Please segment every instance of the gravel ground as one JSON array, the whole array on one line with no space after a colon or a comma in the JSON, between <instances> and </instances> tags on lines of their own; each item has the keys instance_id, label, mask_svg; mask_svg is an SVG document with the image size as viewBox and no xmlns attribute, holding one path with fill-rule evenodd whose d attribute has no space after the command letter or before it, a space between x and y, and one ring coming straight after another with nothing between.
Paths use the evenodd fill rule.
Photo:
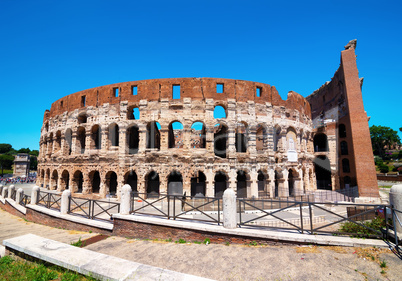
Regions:
<instances>
[{"instance_id":1,"label":"gravel ground","mask_svg":"<svg viewBox=\"0 0 402 281\"><path fill-rule=\"evenodd\" d=\"M297 246L260 246L204 244L183 244L161 241L148 241L115 237L110 237L105 240L99 241L84 248L141 263L181 272L218 280L402 280L402 261L388 249L335 247ZM86 239L96 234L58 229L33 223L27 222L0 209L0 241L28 233L32 233L44 237L66 243L76 242L79 238ZM386 266L382 274L381 261L385 261Z\"/></svg>"}]
</instances>

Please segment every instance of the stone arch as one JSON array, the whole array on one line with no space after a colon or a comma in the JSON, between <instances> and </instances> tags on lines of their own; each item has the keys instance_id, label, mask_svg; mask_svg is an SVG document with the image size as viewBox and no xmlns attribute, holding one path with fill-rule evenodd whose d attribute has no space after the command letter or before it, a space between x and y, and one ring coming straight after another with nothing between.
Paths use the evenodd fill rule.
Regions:
<instances>
[{"instance_id":1,"label":"stone arch","mask_svg":"<svg viewBox=\"0 0 402 281\"><path fill-rule=\"evenodd\" d=\"M173 121L169 124L168 129L169 133L168 134L168 148L183 148L183 141L184 137L183 130L183 126L181 122L177 121Z\"/></svg>"},{"instance_id":2,"label":"stone arch","mask_svg":"<svg viewBox=\"0 0 402 281\"><path fill-rule=\"evenodd\" d=\"M59 129L56 133L55 140L55 146L54 151L56 152L60 151L61 147L61 132Z\"/></svg>"},{"instance_id":3,"label":"stone arch","mask_svg":"<svg viewBox=\"0 0 402 281\"><path fill-rule=\"evenodd\" d=\"M262 197L267 195L266 189L267 181L269 178L268 174L265 173L261 170L259 170L257 174L258 193L258 197Z\"/></svg>"},{"instance_id":4,"label":"stone arch","mask_svg":"<svg viewBox=\"0 0 402 281\"><path fill-rule=\"evenodd\" d=\"M298 178L298 174L296 170L292 168L291 167L288 171L288 192L289 196L293 196L297 195L296 192L296 178Z\"/></svg>"},{"instance_id":5,"label":"stone arch","mask_svg":"<svg viewBox=\"0 0 402 281\"><path fill-rule=\"evenodd\" d=\"M222 198L223 194L227 187L228 183L228 178L225 172L221 171L217 171L215 174L214 181L214 196L218 198Z\"/></svg>"},{"instance_id":6,"label":"stone arch","mask_svg":"<svg viewBox=\"0 0 402 281\"><path fill-rule=\"evenodd\" d=\"M127 119L130 120L140 120L140 112L138 106L134 105L132 105L128 107L127 114Z\"/></svg>"},{"instance_id":7,"label":"stone arch","mask_svg":"<svg viewBox=\"0 0 402 281\"><path fill-rule=\"evenodd\" d=\"M263 152L266 150L267 146L267 127L263 124L258 124L256 128L256 148L257 152Z\"/></svg>"},{"instance_id":8,"label":"stone arch","mask_svg":"<svg viewBox=\"0 0 402 281\"><path fill-rule=\"evenodd\" d=\"M97 124L95 125L93 125L91 129L91 142L90 146L92 150L93 149L97 150L101 149L101 127Z\"/></svg>"},{"instance_id":9,"label":"stone arch","mask_svg":"<svg viewBox=\"0 0 402 281\"><path fill-rule=\"evenodd\" d=\"M118 124L114 123L113 123L108 126L109 131L108 134L109 146L112 147L118 147L119 145L119 128Z\"/></svg>"},{"instance_id":10,"label":"stone arch","mask_svg":"<svg viewBox=\"0 0 402 281\"><path fill-rule=\"evenodd\" d=\"M159 128L160 130L160 125L158 122L152 121L147 124L147 148L160 150L160 133Z\"/></svg>"},{"instance_id":11,"label":"stone arch","mask_svg":"<svg viewBox=\"0 0 402 281\"><path fill-rule=\"evenodd\" d=\"M288 127L286 137L287 144L286 146L287 150L291 150L293 151L297 150L297 135L296 130L292 127Z\"/></svg>"},{"instance_id":12,"label":"stone arch","mask_svg":"<svg viewBox=\"0 0 402 281\"><path fill-rule=\"evenodd\" d=\"M80 114L79 114L77 118L78 124L83 124L87 123L87 117L88 117L86 113L82 113Z\"/></svg>"},{"instance_id":13,"label":"stone arch","mask_svg":"<svg viewBox=\"0 0 402 281\"><path fill-rule=\"evenodd\" d=\"M72 185L73 183L72 189L73 189L72 191L76 193L82 193L83 189L83 183L84 181L82 172L79 170L78 170L74 172L73 176Z\"/></svg>"},{"instance_id":14,"label":"stone arch","mask_svg":"<svg viewBox=\"0 0 402 281\"><path fill-rule=\"evenodd\" d=\"M275 198L277 198L282 194L283 184L283 173L281 169L277 168L276 168L274 172L274 184L275 184L273 194Z\"/></svg>"},{"instance_id":15,"label":"stone arch","mask_svg":"<svg viewBox=\"0 0 402 281\"><path fill-rule=\"evenodd\" d=\"M236 124L235 133L235 144L236 152L240 153L244 153L247 152L248 142L248 126L246 122L241 122Z\"/></svg>"},{"instance_id":16,"label":"stone arch","mask_svg":"<svg viewBox=\"0 0 402 281\"><path fill-rule=\"evenodd\" d=\"M274 151L279 151L280 147L281 131L281 127L277 126L276 125L273 129L273 143Z\"/></svg>"},{"instance_id":17,"label":"stone arch","mask_svg":"<svg viewBox=\"0 0 402 281\"><path fill-rule=\"evenodd\" d=\"M168 175L167 183L168 181L168 195L183 195L183 177L181 173L175 170Z\"/></svg>"},{"instance_id":18,"label":"stone arch","mask_svg":"<svg viewBox=\"0 0 402 281\"><path fill-rule=\"evenodd\" d=\"M214 119L222 119L227 118L227 110L225 106L221 104L219 104L214 107L214 111L213 113Z\"/></svg>"},{"instance_id":19,"label":"stone arch","mask_svg":"<svg viewBox=\"0 0 402 281\"><path fill-rule=\"evenodd\" d=\"M96 171L91 171L89 174L89 178L91 185L91 189L92 193L98 193L100 192L101 178L99 171L95 170Z\"/></svg>"},{"instance_id":20,"label":"stone arch","mask_svg":"<svg viewBox=\"0 0 402 281\"><path fill-rule=\"evenodd\" d=\"M159 175L156 171L152 170L145 176L146 187L147 197L159 197L160 189L160 180Z\"/></svg>"},{"instance_id":21,"label":"stone arch","mask_svg":"<svg viewBox=\"0 0 402 281\"><path fill-rule=\"evenodd\" d=\"M138 153L139 145L139 130L138 126L134 124L135 125L131 125L127 130L127 142L128 150L129 154L136 154Z\"/></svg>"},{"instance_id":22,"label":"stone arch","mask_svg":"<svg viewBox=\"0 0 402 281\"><path fill-rule=\"evenodd\" d=\"M205 197L206 193L206 178L205 174L201 171L197 171L191 179L191 197Z\"/></svg>"},{"instance_id":23,"label":"stone arch","mask_svg":"<svg viewBox=\"0 0 402 281\"><path fill-rule=\"evenodd\" d=\"M46 186L43 186L47 189L50 189L50 171L49 167L46 171L45 180Z\"/></svg>"},{"instance_id":24,"label":"stone arch","mask_svg":"<svg viewBox=\"0 0 402 281\"><path fill-rule=\"evenodd\" d=\"M67 170L63 170L62 174L61 175L61 185L60 189L63 190L68 190L69 188L69 179L70 181L69 172Z\"/></svg>"},{"instance_id":25,"label":"stone arch","mask_svg":"<svg viewBox=\"0 0 402 281\"><path fill-rule=\"evenodd\" d=\"M113 171L109 171L106 175L106 192L113 196L115 196L117 193L118 179L117 174Z\"/></svg>"},{"instance_id":26,"label":"stone arch","mask_svg":"<svg viewBox=\"0 0 402 281\"><path fill-rule=\"evenodd\" d=\"M194 121L191 127L191 142L190 147L193 148L206 148L206 127L204 123L205 122L198 121Z\"/></svg>"},{"instance_id":27,"label":"stone arch","mask_svg":"<svg viewBox=\"0 0 402 281\"><path fill-rule=\"evenodd\" d=\"M52 190L56 190L57 188L58 178L58 174L57 170L54 170L52 173L49 189Z\"/></svg>"},{"instance_id":28,"label":"stone arch","mask_svg":"<svg viewBox=\"0 0 402 281\"><path fill-rule=\"evenodd\" d=\"M124 183L130 185L132 191L136 196L138 193L138 180L137 173L133 170L131 170L125 174L124 177Z\"/></svg>"},{"instance_id":29,"label":"stone arch","mask_svg":"<svg viewBox=\"0 0 402 281\"><path fill-rule=\"evenodd\" d=\"M236 181L237 195L238 198L247 198L247 187L249 179L248 173L246 171L242 170L238 170L237 173Z\"/></svg>"},{"instance_id":30,"label":"stone arch","mask_svg":"<svg viewBox=\"0 0 402 281\"><path fill-rule=\"evenodd\" d=\"M220 123L214 126L214 152L216 156L222 158L226 158L228 142L228 127L225 125Z\"/></svg>"},{"instance_id":31,"label":"stone arch","mask_svg":"<svg viewBox=\"0 0 402 281\"><path fill-rule=\"evenodd\" d=\"M324 152L328 151L328 142L327 135L323 133L319 133L314 136L313 144L314 142L314 152Z\"/></svg>"},{"instance_id":32,"label":"stone arch","mask_svg":"<svg viewBox=\"0 0 402 281\"><path fill-rule=\"evenodd\" d=\"M66 153L67 155L71 155L72 151L72 131L69 127L68 130L67 128L64 135L65 139Z\"/></svg>"},{"instance_id":33,"label":"stone arch","mask_svg":"<svg viewBox=\"0 0 402 281\"><path fill-rule=\"evenodd\" d=\"M330 160L325 156L317 156L314 160L314 165L315 173L316 177L317 189L332 190L331 173Z\"/></svg>"},{"instance_id":34,"label":"stone arch","mask_svg":"<svg viewBox=\"0 0 402 281\"><path fill-rule=\"evenodd\" d=\"M83 127L81 126L77 128L77 152L82 154L85 152L86 138L86 132L85 127Z\"/></svg>"}]
</instances>

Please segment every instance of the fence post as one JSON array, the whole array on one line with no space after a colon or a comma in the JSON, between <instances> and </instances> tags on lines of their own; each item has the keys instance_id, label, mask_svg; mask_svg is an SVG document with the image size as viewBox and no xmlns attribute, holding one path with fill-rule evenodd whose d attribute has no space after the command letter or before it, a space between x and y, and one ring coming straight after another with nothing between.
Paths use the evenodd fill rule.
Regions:
<instances>
[{"instance_id":1,"label":"fence post","mask_svg":"<svg viewBox=\"0 0 402 281\"><path fill-rule=\"evenodd\" d=\"M3 193L3 185L0 185L0 195L3 196L2 191Z\"/></svg>"},{"instance_id":2,"label":"fence post","mask_svg":"<svg viewBox=\"0 0 402 281\"><path fill-rule=\"evenodd\" d=\"M233 229L235 229L237 225L236 214L236 195L233 189L229 188L224 191L223 198L223 224L224 228Z\"/></svg>"},{"instance_id":3,"label":"fence post","mask_svg":"<svg viewBox=\"0 0 402 281\"><path fill-rule=\"evenodd\" d=\"M69 213L70 209L70 203L71 191L69 190L64 190L61 196L61 204L60 211L61 215L65 215Z\"/></svg>"},{"instance_id":4,"label":"fence post","mask_svg":"<svg viewBox=\"0 0 402 281\"><path fill-rule=\"evenodd\" d=\"M8 196L6 196L10 199L12 199L12 196L15 190L15 186L14 185L10 185L10 187L8 189Z\"/></svg>"},{"instance_id":5,"label":"fence post","mask_svg":"<svg viewBox=\"0 0 402 281\"><path fill-rule=\"evenodd\" d=\"M36 185L32 188L31 197L31 203L32 205L36 205L37 204L39 200L39 196L40 190L39 186L36 186Z\"/></svg>"},{"instance_id":6,"label":"fence post","mask_svg":"<svg viewBox=\"0 0 402 281\"><path fill-rule=\"evenodd\" d=\"M126 215L130 214L131 211L130 206L131 194L132 190L130 185L126 184L122 187L121 195L120 214L122 215Z\"/></svg>"},{"instance_id":7,"label":"fence post","mask_svg":"<svg viewBox=\"0 0 402 281\"><path fill-rule=\"evenodd\" d=\"M8 189L8 187L6 186L4 186L2 190L2 196L4 200Z\"/></svg>"},{"instance_id":8,"label":"fence post","mask_svg":"<svg viewBox=\"0 0 402 281\"><path fill-rule=\"evenodd\" d=\"M20 205L21 200L24 196L24 192L22 188L20 188L17 190L15 202Z\"/></svg>"},{"instance_id":9,"label":"fence post","mask_svg":"<svg viewBox=\"0 0 402 281\"><path fill-rule=\"evenodd\" d=\"M393 207L391 208L399 211L402 212L402 185L393 185L390 190L389 196L390 204ZM392 216L394 217L395 215L394 230L399 234L397 235L402 235L402 224L401 226L402 220L402 213L392 211Z\"/></svg>"}]
</instances>

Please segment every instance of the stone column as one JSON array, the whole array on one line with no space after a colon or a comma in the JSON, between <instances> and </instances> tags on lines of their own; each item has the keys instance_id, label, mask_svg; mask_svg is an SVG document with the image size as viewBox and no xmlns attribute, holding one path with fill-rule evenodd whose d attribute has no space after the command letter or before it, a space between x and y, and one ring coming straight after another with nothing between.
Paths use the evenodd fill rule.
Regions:
<instances>
[{"instance_id":1,"label":"stone column","mask_svg":"<svg viewBox=\"0 0 402 281\"><path fill-rule=\"evenodd\" d=\"M402 211L402 185L393 185L390 190L389 198L390 202L394 209L399 210L397 211ZM395 216L395 219L396 231L400 240L402 233L402 213L396 212L394 212Z\"/></svg>"},{"instance_id":2,"label":"stone column","mask_svg":"<svg viewBox=\"0 0 402 281\"><path fill-rule=\"evenodd\" d=\"M300 168L298 172L299 174L297 187L298 191L298 193L296 194L301 195L299 194L304 194L304 183L303 170L301 169Z\"/></svg>"},{"instance_id":3,"label":"stone column","mask_svg":"<svg viewBox=\"0 0 402 281\"><path fill-rule=\"evenodd\" d=\"M274 170L270 170L268 174L269 174L269 188L270 198L274 198L275 196L275 172Z\"/></svg>"},{"instance_id":4,"label":"stone column","mask_svg":"<svg viewBox=\"0 0 402 281\"><path fill-rule=\"evenodd\" d=\"M84 154L90 154L91 150L91 135L92 133L91 128L87 129L86 127L85 134L85 146L84 150L85 148Z\"/></svg>"},{"instance_id":5,"label":"stone column","mask_svg":"<svg viewBox=\"0 0 402 281\"><path fill-rule=\"evenodd\" d=\"M161 151L165 151L167 150L169 146L168 141L169 143L169 132L168 128L165 127L167 126L162 126L160 130L160 149Z\"/></svg>"},{"instance_id":6,"label":"stone column","mask_svg":"<svg viewBox=\"0 0 402 281\"><path fill-rule=\"evenodd\" d=\"M248 129L248 134L247 132L248 140L248 144L247 150L250 154L250 156L255 156L256 152L257 154L256 145L256 126L250 126Z\"/></svg>"},{"instance_id":7,"label":"stone column","mask_svg":"<svg viewBox=\"0 0 402 281\"><path fill-rule=\"evenodd\" d=\"M159 176L160 184L159 188L160 194L167 194L168 192L167 183L168 185L167 177L164 173L160 173Z\"/></svg>"},{"instance_id":8,"label":"stone column","mask_svg":"<svg viewBox=\"0 0 402 281\"><path fill-rule=\"evenodd\" d=\"M101 154L103 155L107 154L109 146L108 133L108 126L106 125L102 126L101 127Z\"/></svg>"},{"instance_id":9,"label":"stone column","mask_svg":"<svg viewBox=\"0 0 402 281\"><path fill-rule=\"evenodd\" d=\"M237 228L237 223L236 214L237 216L236 207L236 197L235 193L233 189L227 189L224 191L223 198L223 224L224 228L233 229Z\"/></svg>"},{"instance_id":10,"label":"stone column","mask_svg":"<svg viewBox=\"0 0 402 281\"><path fill-rule=\"evenodd\" d=\"M77 142L78 144L77 137L77 131L75 130L73 131L72 132L72 139L71 150L71 154L74 155L78 153L80 153L80 151L77 151Z\"/></svg>"},{"instance_id":11,"label":"stone column","mask_svg":"<svg viewBox=\"0 0 402 281\"><path fill-rule=\"evenodd\" d=\"M131 206L130 202L131 198L131 192L132 190L130 185L126 184L122 187L121 194L121 201L120 210L120 214L125 215L129 215L131 210Z\"/></svg>"},{"instance_id":12,"label":"stone column","mask_svg":"<svg viewBox=\"0 0 402 281\"><path fill-rule=\"evenodd\" d=\"M214 154L214 128L213 126L211 127L206 127L206 149L208 152L209 153Z\"/></svg>"},{"instance_id":13,"label":"stone column","mask_svg":"<svg viewBox=\"0 0 402 281\"><path fill-rule=\"evenodd\" d=\"M146 125L144 124L139 124L139 149L138 153L145 153L146 148L147 134Z\"/></svg>"},{"instance_id":14,"label":"stone column","mask_svg":"<svg viewBox=\"0 0 402 281\"><path fill-rule=\"evenodd\" d=\"M228 143L227 147L226 156L228 158L235 158L236 154L235 141L235 129L232 127L234 126L229 126L227 134L228 138Z\"/></svg>"},{"instance_id":15,"label":"stone column","mask_svg":"<svg viewBox=\"0 0 402 281\"><path fill-rule=\"evenodd\" d=\"M40 188L38 186L34 186L32 189L31 194L31 203L32 205L36 205L38 203L39 197Z\"/></svg>"},{"instance_id":16,"label":"stone column","mask_svg":"<svg viewBox=\"0 0 402 281\"><path fill-rule=\"evenodd\" d=\"M237 191L237 174L235 169L233 168L232 168L229 173L228 175L229 179L228 178L229 184L229 188L230 188Z\"/></svg>"},{"instance_id":17,"label":"stone column","mask_svg":"<svg viewBox=\"0 0 402 281\"><path fill-rule=\"evenodd\" d=\"M285 197L289 196L289 192L288 175L289 173L287 169L286 168L282 170L283 178L283 182L282 187L279 191L279 196L281 196Z\"/></svg>"},{"instance_id":18,"label":"stone column","mask_svg":"<svg viewBox=\"0 0 402 281\"><path fill-rule=\"evenodd\" d=\"M127 139L127 127L124 125L119 125L119 154L122 158L123 157L127 154L128 150Z\"/></svg>"},{"instance_id":19,"label":"stone column","mask_svg":"<svg viewBox=\"0 0 402 281\"><path fill-rule=\"evenodd\" d=\"M183 125L183 149L192 149L191 144L191 127L187 126L188 125Z\"/></svg>"},{"instance_id":20,"label":"stone column","mask_svg":"<svg viewBox=\"0 0 402 281\"><path fill-rule=\"evenodd\" d=\"M82 174L83 176L82 193L83 195L92 193L92 188L90 179L88 174L83 172Z\"/></svg>"},{"instance_id":21,"label":"stone column","mask_svg":"<svg viewBox=\"0 0 402 281\"><path fill-rule=\"evenodd\" d=\"M60 175L57 181L57 191L61 192L63 188L63 186L62 188L63 182L62 175Z\"/></svg>"},{"instance_id":22,"label":"stone column","mask_svg":"<svg viewBox=\"0 0 402 281\"><path fill-rule=\"evenodd\" d=\"M22 188L20 188L17 190L15 202L18 204L20 204L21 201L24 196L24 192Z\"/></svg>"},{"instance_id":23,"label":"stone column","mask_svg":"<svg viewBox=\"0 0 402 281\"><path fill-rule=\"evenodd\" d=\"M208 168L205 175L206 175L206 197L213 197L215 196L214 189L214 176L215 176L213 172L212 167L208 167Z\"/></svg>"},{"instance_id":24,"label":"stone column","mask_svg":"<svg viewBox=\"0 0 402 281\"><path fill-rule=\"evenodd\" d=\"M69 211L70 204L71 192L70 190L64 190L61 197L61 202L60 213L61 215L65 215L69 213L70 209Z\"/></svg>"},{"instance_id":25,"label":"stone column","mask_svg":"<svg viewBox=\"0 0 402 281\"><path fill-rule=\"evenodd\" d=\"M250 182L251 180L250 186L250 190L247 190L247 193L249 198L251 197L258 198L258 184L257 180L258 174L255 169L253 169L250 174Z\"/></svg>"}]
</instances>

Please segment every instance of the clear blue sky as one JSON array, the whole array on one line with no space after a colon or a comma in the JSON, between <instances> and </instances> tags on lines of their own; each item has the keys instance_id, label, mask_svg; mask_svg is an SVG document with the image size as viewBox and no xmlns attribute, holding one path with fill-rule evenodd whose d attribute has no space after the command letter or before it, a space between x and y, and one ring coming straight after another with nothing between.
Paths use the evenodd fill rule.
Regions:
<instances>
[{"instance_id":1,"label":"clear blue sky","mask_svg":"<svg viewBox=\"0 0 402 281\"><path fill-rule=\"evenodd\" d=\"M402 126L401 108L402 96L400 83L402 75L402 1L280 1L193 1L74 1L32 1L0 0L0 74L1 116L0 143L11 143L15 149L26 147L37 150L44 111L56 100L71 93L98 86L120 82L156 78L187 77L218 77L256 81L276 86L281 96L286 99L287 92L292 90L306 96L331 79L340 62L340 52L350 39L357 39L357 60L360 76L364 77L363 96L366 112L371 117L370 124L388 126L396 130Z\"/></svg>"}]
</instances>

